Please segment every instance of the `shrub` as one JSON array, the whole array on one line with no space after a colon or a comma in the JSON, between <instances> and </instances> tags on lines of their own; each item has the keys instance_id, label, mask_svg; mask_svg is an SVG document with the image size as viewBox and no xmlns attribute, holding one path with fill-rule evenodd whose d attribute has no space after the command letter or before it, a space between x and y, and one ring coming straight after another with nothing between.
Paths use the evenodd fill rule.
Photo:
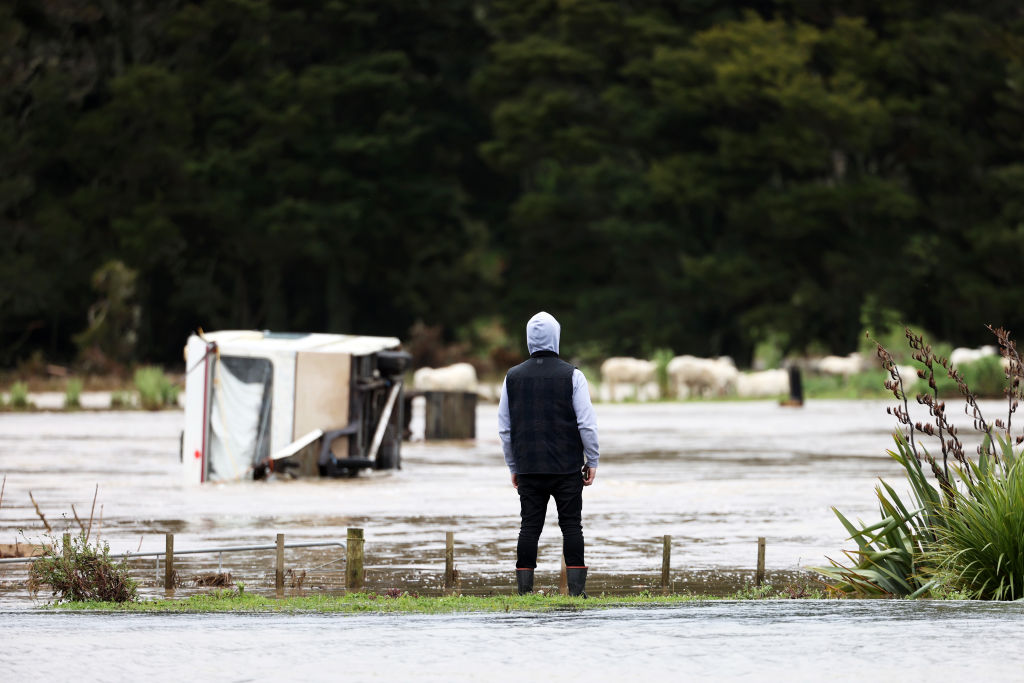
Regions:
<instances>
[{"instance_id":1,"label":"shrub","mask_svg":"<svg viewBox=\"0 0 1024 683\"><path fill-rule=\"evenodd\" d=\"M660 348L654 351L652 359L656 366L656 379L658 384L661 397L665 398L670 395L670 379L668 374L667 367L674 356L672 349Z\"/></svg>"},{"instance_id":2,"label":"shrub","mask_svg":"<svg viewBox=\"0 0 1024 683\"><path fill-rule=\"evenodd\" d=\"M961 370L964 381L976 395L980 397L992 398L1003 397L1007 388L1007 380L1006 373L1002 365L1001 358L997 356L990 356L971 363L965 364Z\"/></svg>"},{"instance_id":3,"label":"shrub","mask_svg":"<svg viewBox=\"0 0 1024 683\"><path fill-rule=\"evenodd\" d=\"M140 404L143 409L150 410L158 410L164 407L175 405L177 400L178 388L165 374L161 368L152 366L138 368L134 375L134 382L139 395Z\"/></svg>"},{"instance_id":4,"label":"shrub","mask_svg":"<svg viewBox=\"0 0 1024 683\"><path fill-rule=\"evenodd\" d=\"M829 558L831 566L814 569L836 582L829 586L835 592L866 597L900 596L915 597L927 594L936 584L924 563L927 544L932 535L926 524L941 505L939 493L927 480L919 463L903 434L895 434L897 449L887 453L904 467L915 499L915 506L906 506L893 488L883 481L875 489L881 520L871 525L855 525L836 508L832 510L858 546L857 551L842 551L851 564L845 565Z\"/></svg>"},{"instance_id":5,"label":"shrub","mask_svg":"<svg viewBox=\"0 0 1024 683\"><path fill-rule=\"evenodd\" d=\"M1012 418L1022 394L1024 364L1006 330L989 328L996 335L1007 370L998 358L984 359L961 370L953 367L917 334L906 331L913 358L923 366L924 379L914 385L925 390L916 396L917 403L926 407L931 419L923 422L912 419L905 386L895 369L894 357L879 344L877 353L891 377L885 384L900 403L887 411L896 417L902 431L896 435L898 449L889 453L904 467L915 503L907 506L884 480L876 490L882 520L876 523L854 525L833 507L834 512L859 547L855 552L843 551L852 564L844 565L830 559L832 566L817 570L837 582L830 587L839 592L867 595L923 596L935 591L989 599L1024 598L1024 469L1017 466L1021 456L1012 449L1024 442L1024 435L1014 437L1011 432ZM940 399L944 382L952 382L966 402L965 411L981 438L977 463L965 454L957 427L949 422L945 403ZM1006 420L986 421L967 376L981 384L998 385L1008 398ZM929 452L922 441L937 439L941 458Z\"/></svg>"},{"instance_id":6,"label":"shrub","mask_svg":"<svg viewBox=\"0 0 1024 683\"><path fill-rule=\"evenodd\" d=\"M974 468L974 476L966 480L964 488L951 491L951 502L942 511L942 523L936 526L936 541L930 555L936 566L937 574L947 588L978 599L1015 600L1024 597L1024 466L1014 453L1009 442L999 439L1003 457L996 459L983 456Z\"/></svg>"},{"instance_id":7,"label":"shrub","mask_svg":"<svg viewBox=\"0 0 1024 683\"><path fill-rule=\"evenodd\" d=\"M81 379L76 378L72 378L68 380L65 391L64 402L65 409L75 409L81 407L80 398L83 387L83 383Z\"/></svg>"},{"instance_id":8,"label":"shrub","mask_svg":"<svg viewBox=\"0 0 1024 683\"><path fill-rule=\"evenodd\" d=\"M108 544L99 542L89 543L85 533L73 535L66 534L58 547L56 542L46 545L43 556L32 564L29 575L29 586L34 594L42 585L48 585L59 602L101 601L123 603L137 600L137 583L129 576L126 559L117 564L110 558Z\"/></svg>"},{"instance_id":9,"label":"shrub","mask_svg":"<svg viewBox=\"0 0 1024 683\"><path fill-rule=\"evenodd\" d=\"M22 409L29 408L31 404L28 397L28 385L24 382L15 382L11 387L9 401L11 407L17 409Z\"/></svg>"}]
</instances>

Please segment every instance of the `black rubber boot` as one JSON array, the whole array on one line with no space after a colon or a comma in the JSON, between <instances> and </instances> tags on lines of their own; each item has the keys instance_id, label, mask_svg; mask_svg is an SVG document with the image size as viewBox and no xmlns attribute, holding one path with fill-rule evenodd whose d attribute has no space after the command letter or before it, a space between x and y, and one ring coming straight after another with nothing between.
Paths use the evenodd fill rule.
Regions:
<instances>
[{"instance_id":1,"label":"black rubber boot","mask_svg":"<svg viewBox=\"0 0 1024 683\"><path fill-rule=\"evenodd\" d=\"M518 594L523 595L533 592L534 578L534 569L524 568L517 568L516 573L517 578Z\"/></svg>"},{"instance_id":2,"label":"black rubber boot","mask_svg":"<svg viewBox=\"0 0 1024 683\"><path fill-rule=\"evenodd\" d=\"M586 580L588 569L585 567L568 567L566 571L569 596L580 596L584 598L588 597L585 591Z\"/></svg>"}]
</instances>

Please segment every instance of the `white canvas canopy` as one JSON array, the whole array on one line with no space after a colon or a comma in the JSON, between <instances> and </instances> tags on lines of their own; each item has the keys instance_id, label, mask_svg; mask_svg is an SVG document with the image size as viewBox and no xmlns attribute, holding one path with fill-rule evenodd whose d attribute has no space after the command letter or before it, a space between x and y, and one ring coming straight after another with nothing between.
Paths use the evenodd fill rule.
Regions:
<instances>
[{"instance_id":1,"label":"white canvas canopy","mask_svg":"<svg viewBox=\"0 0 1024 683\"><path fill-rule=\"evenodd\" d=\"M186 480L193 482L229 480L246 477L255 465L313 430L342 429L348 424L352 358L398 348L398 338L327 334L302 334L249 331L222 331L190 336L186 348L186 387L185 428L182 446ZM346 440L340 440L339 449L348 445Z\"/></svg>"}]
</instances>

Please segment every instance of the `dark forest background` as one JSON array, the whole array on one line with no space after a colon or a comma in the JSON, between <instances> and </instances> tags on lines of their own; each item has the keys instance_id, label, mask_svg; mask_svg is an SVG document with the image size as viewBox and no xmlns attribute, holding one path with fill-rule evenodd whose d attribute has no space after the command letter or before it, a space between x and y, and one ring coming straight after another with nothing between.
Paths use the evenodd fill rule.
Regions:
<instances>
[{"instance_id":1,"label":"dark forest background","mask_svg":"<svg viewBox=\"0 0 1024 683\"><path fill-rule=\"evenodd\" d=\"M831 1L361 0L328 2L12 0L0 7L0 367L39 353L68 362L92 345L125 361L176 362L191 329L247 328L408 335L418 321L450 341L477 342L505 326L515 343L528 316L543 308L562 320L567 347L581 354L646 354L657 348L748 360L755 343L770 337L788 350L816 345L839 353L853 350L863 327L904 319L960 344L989 343L985 322L1024 331L1024 13L1019 2L872 0Z\"/></svg>"}]
</instances>

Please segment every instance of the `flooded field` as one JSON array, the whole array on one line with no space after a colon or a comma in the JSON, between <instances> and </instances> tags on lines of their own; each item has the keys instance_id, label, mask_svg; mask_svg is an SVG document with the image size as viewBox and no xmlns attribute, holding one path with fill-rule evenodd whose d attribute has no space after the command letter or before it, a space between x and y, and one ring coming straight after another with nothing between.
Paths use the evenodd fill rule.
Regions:
<instances>
[{"instance_id":1,"label":"flooded field","mask_svg":"<svg viewBox=\"0 0 1024 683\"><path fill-rule=\"evenodd\" d=\"M209 680L378 680L475 681L574 680L613 681L634 680L640 672L653 680L775 680L798 681L1015 680L1024 662L1019 644L1024 635L1024 609L1022 605L916 601L770 601L697 603L665 608L504 615L482 614L438 615L144 615L0 613L0 663L6 680L179 680L197 675Z\"/></svg>"},{"instance_id":2,"label":"flooded field","mask_svg":"<svg viewBox=\"0 0 1024 683\"><path fill-rule=\"evenodd\" d=\"M100 489L94 526L115 552L163 550L165 532L174 532L176 549L273 542L275 533L285 533L288 542L343 540L347 526L366 528L367 579L371 588L398 586L427 591L439 586L446 531L455 531L457 565L464 590L510 590L519 503L505 470L496 433L496 406L479 407L476 442L408 443L403 448L403 469L344 480L285 480L194 486L181 483L178 449L183 414L131 412L6 414L0 416L0 474L8 477L0 514L0 544L39 537L43 528L29 499L30 490L57 533L75 525L70 505L87 519L96 483ZM877 515L871 491L880 475L899 483L899 470L885 455L893 424L882 401L816 401L801 409L782 408L773 402L675 403L597 406L602 455L597 483L584 492L584 521L591 590L615 590L654 584L661 566L661 535L673 535L673 579L679 589L730 591L752 575L758 536L766 537L769 578L784 584L803 568L824 563L826 554L837 557L845 536L829 507L835 505L852 517ZM337 549L289 550L287 566L307 575L297 588L337 588L344 554ZM272 552L220 557L223 567L256 591L273 585ZM552 503L541 545L538 585L555 584L559 567L560 539ZM0 605L9 608L33 604L20 587L25 571L0 564ZM180 557L182 577L219 568L217 555ZM156 591L157 564L151 560L136 560L137 574L151 593Z\"/></svg>"}]
</instances>

